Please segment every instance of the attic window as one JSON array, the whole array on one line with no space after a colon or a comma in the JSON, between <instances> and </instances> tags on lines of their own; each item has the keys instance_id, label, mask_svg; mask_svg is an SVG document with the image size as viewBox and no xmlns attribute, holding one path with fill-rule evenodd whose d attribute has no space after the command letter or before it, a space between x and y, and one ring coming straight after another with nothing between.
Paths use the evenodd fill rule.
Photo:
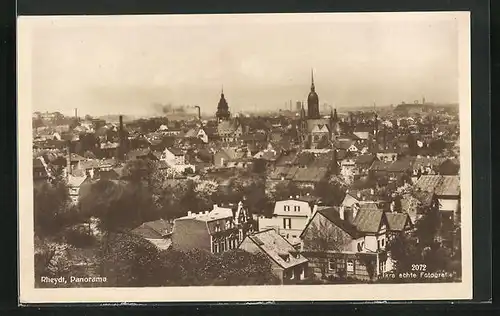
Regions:
<instances>
[{"instance_id":1,"label":"attic window","mask_svg":"<svg viewBox=\"0 0 500 316\"><path fill-rule=\"evenodd\" d=\"M289 262L290 260L290 255L287 253L280 253L279 255L285 262Z\"/></svg>"},{"instance_id":2,"label":"attic window","mask_svg":"<svg viewBox=\"0 0 500 316\"><path fill-rule=\"evenodd\" d=\"M293 251L289 251L290 254L294 257L298 259L300 257L300 253L298 251L294 250Z\"/></svg>"}]
</instances>

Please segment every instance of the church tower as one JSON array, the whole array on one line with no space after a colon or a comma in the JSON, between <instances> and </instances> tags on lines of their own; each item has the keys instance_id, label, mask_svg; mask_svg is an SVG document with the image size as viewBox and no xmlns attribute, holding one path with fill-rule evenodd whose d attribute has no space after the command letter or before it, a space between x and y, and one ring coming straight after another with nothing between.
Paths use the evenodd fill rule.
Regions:
<instances>
[{"instance_id":1,"label":"church tower","mask_svg":"<svg viewBox=\"0 0 500 316\"><path fill-rule=\"evenodd\" d=\"M219 121L228 120L230 116L229 107L224 95L223 88L222 88L221 92L221 96L218 105L216 115L217 120Z\"/></svg>"},{"instance_id":2,"label":"church tower","mask_svg":"<svg viewBox=\"0 0 500 316\"><path fill-rule=\"evenodd\" d=\"M315 90L313 72L311 69L311 89L307 99L308 109L308 119L318 119L320 118L319 107L319 99L317 94Z\"/></svg>"}]
</instances>

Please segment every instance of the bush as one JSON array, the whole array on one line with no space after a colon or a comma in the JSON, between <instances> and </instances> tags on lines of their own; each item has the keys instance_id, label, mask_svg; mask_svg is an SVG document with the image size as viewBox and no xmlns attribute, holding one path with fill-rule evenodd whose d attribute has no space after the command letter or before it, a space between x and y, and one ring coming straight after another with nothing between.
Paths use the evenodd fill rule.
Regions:
<instances>
[{"instance_id":1,"label":"bush","mask_svg":"<svg viewBox=\"0 0 500 316\"><path fill-rule=\"evenodd\" d=\"M73 246L80 248L89 247L95 245L97 239L87 231L85 227L79 226L68 228L65 232L64 237L66 242Z\"/></svg>"}]
</instances>

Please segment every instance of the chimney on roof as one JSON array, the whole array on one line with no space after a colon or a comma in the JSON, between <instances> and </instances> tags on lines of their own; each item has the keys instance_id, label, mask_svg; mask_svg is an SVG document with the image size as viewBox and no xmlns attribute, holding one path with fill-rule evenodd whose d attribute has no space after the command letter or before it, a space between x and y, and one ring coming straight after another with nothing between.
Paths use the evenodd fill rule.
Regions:
<instances>
[{"instance_id":1,"label":"chimney on roof","mask_svg":"<svg viewBox=\"0 0 500 316\"><path fill-rule=\"evenodd\" d=\"M193 215L191 211L188 211L188 217L192 217L192 215Z\"/></svg>"},{"instance_id":2,"label":"chimney on roof","mask_svg":"<svg viewBox=\"0 0 500 316\"><path fill-rule=\"evenodd\" d=\"M339 211L339 215L342 220L346 219L345 218L345 214L346 210L345 207L341 206L343 207L340 207Z\"/></svg>"}]
</instances>

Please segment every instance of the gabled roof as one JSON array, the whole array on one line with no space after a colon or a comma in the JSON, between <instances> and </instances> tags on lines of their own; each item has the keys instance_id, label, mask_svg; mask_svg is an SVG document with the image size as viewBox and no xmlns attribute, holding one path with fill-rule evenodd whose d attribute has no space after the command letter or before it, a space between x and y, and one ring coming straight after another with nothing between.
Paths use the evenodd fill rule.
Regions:
<instances>
[{"instance_id":1,"label":"gabled roof","mask_svg":"<svg viewBox=\"0 0 500 316\"><path fill-rule=\"evenodd\" d=\"M308 262L308 260L295 249L293 245L289 243L286 239L281 236L273 229L269 229L267 230L261 231L248 236L246 237L255 244L264 253L280 266L285 269L289 268Z\"/></svg>"},{"instance_id":2,"label":"gabled roof","mask_svg":"<svg viewBox=\"0 0 500 316\"><path fill-rule=\"evenodd\" d=\"M385 215L387 220L388 228L389 231L398 232L400 232L404 230L407 222L410 221L411 224L411 221L408 214L406 213L394 213L386 212Z\"/></svg>"},{"instance_id":3,"label":"gabled roof","mask_svg":"<svg viewBox=\"0 0 500 316\"><path fill-rule=\"evenodd\" d=\"M355 219L354 217L353 223L359 232L366 233L378 233L383 217L384 212L381 210L365 209L361 208L357 213Z\"/></svg>"},{"instance_id":4,"label":"gabled roof","mask_svg":"<svg viewBox=\"0 0 500 316\"><path fill-rule=\"evenodd\" d=\"M330 207L328 208L320 209L316 212L321 215L327 219L335 225L340 228L348 234L353 238L355 239L361 237L361 236L356 228L353 224L346 220L341 219L340 216L338 208L334 207Z\"/></svg>"}]
</instances>

